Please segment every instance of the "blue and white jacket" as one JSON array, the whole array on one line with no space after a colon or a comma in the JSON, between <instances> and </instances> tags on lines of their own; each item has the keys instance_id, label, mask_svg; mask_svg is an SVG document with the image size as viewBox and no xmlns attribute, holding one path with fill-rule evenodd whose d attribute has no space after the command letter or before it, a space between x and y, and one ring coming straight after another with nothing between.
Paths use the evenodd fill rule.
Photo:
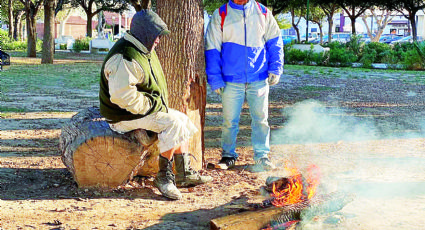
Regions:
<instances>
[{"instance_id":1,"label":"blue and white jacket","mask_svg":"<svg viewBox=\"0 0 425 230\"><path fill-rule=\"evenodd\" d=\"M225 86L225 82L240 83L249 83L266 79L269 72L280 76L283 72L283 43L280 30L270 10L253 0L242 6L234 3L231 0L220 8L223 10L216 9L212 16L207 29L205 41L206 72L211 89L214 90ZM226 10L227 14L223 15Z\"/></svg>"}]
</instances>

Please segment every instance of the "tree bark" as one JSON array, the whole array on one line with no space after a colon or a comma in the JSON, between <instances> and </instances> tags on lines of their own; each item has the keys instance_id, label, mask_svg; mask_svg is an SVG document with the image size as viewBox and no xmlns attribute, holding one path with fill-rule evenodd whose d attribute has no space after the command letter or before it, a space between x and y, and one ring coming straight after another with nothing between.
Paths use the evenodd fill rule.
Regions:
<instances>
[{"instance_id":1,"label":"tree bark","mask_svg":"<svg viewBox=\"0 0 425 230\"><path fill-rule=\"evenodd\" d=\"M153 156L148 156L149 149L155 146L154 144L157 139L157 135L139 129L128 133L122 134L112 131L107 123L100 113L98 107L91 107L80 112L71 118L71 120L62 127L61 132L59 147L62 156L62 160L73 176L79 187L93 187L114 188L125 183L138 173L145 175L150 173L143 172L145 162L150 161L157 163L157 159ZM148 170L156 170L149 167Z\"/></svg>"},{"instance_id":2,"label":"tree bark","mask_svg":"<svg viewBox=\"0 0 425 230\"><path fill-rule=\"evenodd\" d=\"M56 4L55 0L45 0L44 3L44 35L43 39L42 58L41 63L44 64L53 64L54 54L54 43L55 21L55 4Z\"/></svg>"},{"instance_id":3,"label":"tree bark","mask_svg":"<svg viewBox=\"0 0 425 230\"><path fill-rule=\"evenodd\" d=\"M36 57L36 42L37 38L36 29L36 21L35 14L33 17L31 11L28 11L27 9L26 19L27 37L27 57Z\"/></svg>"},{"instance_id":4,"label":"tree bark","mask_svg":"<svg viewBox=\"0 0 425 230\"><path fill-rule=\"evenodd\" d=\"M204 51L203 30L203 11L202 0L188 0L184 1L176 0L158 0L157 5L158 13L168 26L171 33L162 39L157 50L164 72L167 77L170 107L178 110L188 115L198 129L198 132L193 136L189 142L190 153L194 155L197 160L192 162L192 166L196 169L202 168L204 161L204 140L203 131L205 120L206 92L206 85Z\"/></svg>"},{"instance_id":5,"label":"tree bark","mask_svg":"<svg viewBox=\"0 0 425 230\"><path fill-rule=\"evenodd\" d=\"M24 0L26 1L21 0L25 7L26 18L27 36L27 56L30 57L36 57L36 43L37 39L36 28L36 16L40 6L42 0L40 0L33 2L30 0Z\"/></svg>"},{"instance_id":6,"label":"tree bark","mask_svg":"<svg viewBox=\"0 0 425 230\"><path fill-rule=\"evenodd\" d=\"M14 24L13 39L17 41L20 40L22 40L22 17L25 12L24 10L20 10L16 12L14 16Z\"/></svg>"},{"instance_id":7,"label":"tree bark","mask_svg":"<svg viewBox=\"0 0 425 230\"><path fill-rule=\"evenodd\" d=\"M87 21L86 34L87 32L86 36L88 37L92 37L92 22L94 14L87 12L86 13L87 17Z\"/></svg>"},{"instance_id":8,"label":"tree bark","mask_svg":"<svg viewBox=\"0 0 425 230\"><path fill-rule=\"evenodd\" d=\"M10 0L8 2L8 10L9 26L9 38L12 38L13 37L14 29L14 25L13 8L13 2L14 1Z\"/></svg>"}]
</instances>

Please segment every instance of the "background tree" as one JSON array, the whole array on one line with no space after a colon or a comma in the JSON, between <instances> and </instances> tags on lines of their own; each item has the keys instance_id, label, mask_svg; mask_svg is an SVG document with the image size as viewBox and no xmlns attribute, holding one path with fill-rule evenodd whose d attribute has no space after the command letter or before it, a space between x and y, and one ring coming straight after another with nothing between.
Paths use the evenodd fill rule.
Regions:
<instances>
[{"instance_id":1,"label":"background tree","mask_svg":"<svg viewBox=\"0 0 425 230\"><path fill-rule=\"evenodd\" d=\"M14 10L13 19L14 28L13 35L13 39L23 41L22 27L23 25L22 17L23 17L25 13L25 9L23 7L22 9L16 10Z\"/></svg>"},{"instance_id":2,"label":"background tree","mask_svg":"<svg viewBox=\"0 0 425 230\"><path fill-rule=\"evenodd\" d=\"M276 15L280 13L286 13L291 1L273 0L256 0L266 6L271 10L273 15ZM301 3L298 3L301 5L298 7L302 7Z\"/></svg>"},{"instance_id":3,"label":"background tree","mask_svg":"<svg viewBox=\"0 0 425 230\"><path fill-rule=\"evenodd\" d=\"M390 0L386 1L386 6L390 9L391 9L395 10L401 13L405 18L409 20L411 27L412 31L411 35L412 34L414 41L417 41L417 39L416 16L417 12L424 9L425 7L425 1L421 0Z\"/></svg>"},{"instance_id":4,"label":"background tree","mask_svg":"<svg viewBox=\"0 0 425 230\"><path fill-rule=\"evenodd\" d=\"M317 24L319 28L320 42L321 43L323 43L323 21L326 17L326 15L324 11L317 5L313 3L310 6L309 20Z\"/></svg>"},{"instance_id":5,"label":"background tree","mask_svg":"<svg viewBox=\"0 0 425 230\"><path fill-rule=\"evenodd\" d=\"M297 36L298 42L301 42L301 38L300 31L298 27L302 17L306 12L306 8L300 9L295 5L294 5L295 3L295 1L290 1L294 4L290 4L289 9L289 10L291 14L291 22L292 26L296 32Z\"/></svg>"},{"instance_id":6,"label":"background tree","mask_svg":"<svg viewBox=\"0 0 425 230\"><path fill-rule=\"evenodd\" d=\"M55 15L56 1L54 0L44 0L44 34L43 38L42 57L41 63L46 64L51 64L53 63L54 55L54 37L55 19Z\"/></svg>"},{"instance_id":7,"label":"background tree","mask_svg":"<svg viewBox=\"0 0 425 230\"><path fill-rule=\"evenodd\" d=\"M143 9L147 9L151 8L152 3L151 2L150 0L128 0L128 3L132 5L135 8L136 12L137 12Z\"/></svg>"},{"instance_id":8,"label":"background tree","mask_svg":"<svg viewBox=\"0 0 425 230\"><path fill-rule=\"evenodd\" d=\"M16 31L17 26L20 24L20 19L24 13L22 12L24 8L21 2L17 0L0 0L0 2L2 9L8 9L0 11L2 22L9 25L7 26L9 27L8 34L9 38L16 40L17 40Z\"/></svg>"},{"instance_id":9,"label":"background tree","mask_svg":"<svg viewBox=\"0 0 425 230\"><path fill-rule=\"evenodd\" d=\"M327 18L328 24L328 41L326 42L330 43L332 39L333 23L333 18L335 14L335 13L339 12L341 8L339 6L336 2L335 0L313 0L313 4L317 4L323 11L325 14Z\"/></svg>"},{"instance_id":10,"label":"background tree","mask_svg":"<svg viewBox=\"0 0 425 230\"><path fill-rule=\"evenodd\" d=\"M367 33L372 42L379 42L380 38L384 31L387 25L393 20L395 16L394 11L387 9L379 9L379 8L375 6L376 7L371 7L362 17L362 19L367 29ZM377 25L377 32L375 35L371 27L367 22L367 18L370 18L368 17L372 17ZM370 15L366 13L369 11Z\"/></svg>"},{"instance_id":11,"label":"background tree","mask_svg":"<svg viewBox=\"0 0 425 230\"><path fill-rule=\"evenodd\" d=\"M13 18L13 0L8 0L8 16L9 24L8 22L9 26L9 37L12 38L13 36L14 27ZM2 18L4 18L3 16Z\"/></svg>"},{"instance_id":12,"label":"background tree","mask_svg":"<svg viewBox=\"0 0 425 230\"><path fill-rule=\"evenodd\" d=\"M36 39L37 41L36 32L36 16L41 6L42 3L43 5L43 0L37 0L33 1L29 0L20 0L23 5L24 5L25 11L26 22L27 34L27 56L30 57L36 57Z\"/></svg>"},{"instance_id":13,"label":"background tree","mask_svg":"<svg viewBox=\"0 0 425 230\"><path fill-rule=\"evenodd\" d=\"M83 9L86 14L87 18L87 24L86 33L88 37L92 37L92 25L93 17L102 11L107 11L120 13L128 9L128 2L124 0L109 0L105 1L99 0L72 0L73 7L74 6L79 6Z\"/></svg>"},{"instance_id":14,"label":"background tree","mask_svg":"<svg viewBox=\"0 0 425 230\"><path fill-rule=\"evenodd\" d=\"M46 64L53 64L54 54L55 49L54 45L55 31L55 18L58 13L64 9L64 5L68 4L70 0L58 0L60 1L52 0L44 0L44 34L43 38L42 57L41 63Z\"/></svg>"},{"instance_id":15,"label":"background tree","mask_svg":"<svg viewBox=\"0 0 425 230\"><path fill-rule=\"evenodd\" d=\"M351 29L352 34L356 34L356 28L355 23L357 18L364 14L365 11L375 4L371 1L357 0L335 0L338 4L347 14L351 21Z\"/></svg>"},{"instance_id":16,"label":"background tree","mask_svg":"<svg viewBox=\"0 0 425 230\"><path fill-rule=\"evenodd\" d=\"M228 0L203 0L204 8L210 15L217 9L222 5L228 2Z\"/></svg>"},{"instance_id":17,"label":"background tree","mask_svg":"<svg viewBox=\"0 0 425 230\"><path fill-rule=\"evenodd\" d=\"M199 130L190 141L190 152L196 157L197 161L193 166L197 169L201 168L204 161L203 155L204 149L204 134L203 129L205 121L206 91L205 62L204 56L203 13L203 7L202 0L157 0L157 9L158 13L168 26L171 33L162 39L157 51L159 57L165 74L167 77L170 107L174 108L188 115L195 124Z\"/></svg>"}]
</instances>

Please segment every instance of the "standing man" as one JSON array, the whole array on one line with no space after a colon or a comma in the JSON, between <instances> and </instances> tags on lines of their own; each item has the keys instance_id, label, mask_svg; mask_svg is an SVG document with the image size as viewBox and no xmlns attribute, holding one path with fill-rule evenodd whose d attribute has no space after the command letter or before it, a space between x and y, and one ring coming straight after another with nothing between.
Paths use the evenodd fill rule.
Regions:
<instances>
[{"instance_id":1,"label":"standing man","mask_svg":"<svg viewBox=\"0 0 425 230\"><path fill-rule=\"evenodd\" d=\"M158 134L160 155L159 160L159 171L153 183L164 196L173 199L181 199L182 195L176 186L192 186L208 182L213 179L208 176L202 176L192 169L190 165L187 142L197 129L188 117L184 114L168 107L168 96L166 79L154 48L159 44L160 37L169 33L166 25L158 15L150 10L143 10L135 13L130 26L130 31L113 46L106 57L102 67L99 98L100 98L100 112L107 120L112 130L123 133L138 129L150 130ZM177 177L173 173L173 162L176 157L176 166Z\"/></svg>"},{"instance_id":2,"label":"standing man","mask_svg":"<svg viewBox=\"0 0 425 230\"><path fill-rule=\"evenodd\" d=\"M231 0L213 12L206 34L206 71L209 83L213 91L221 95L223 108L222 147L222 157L219 163L220 168L230 168L234 166L239 154L235 152L241 109L246 97L252 121L251 125L252 129L251 139L254 152L254 171L266 171L274 168L268 157L270 150L269 142L270 136L270 128L268 124L268 106L269 86L277 84L283 71L283 44L279 27L271 12L264 6L254 0Z\"/></svg>"}]
</instances>

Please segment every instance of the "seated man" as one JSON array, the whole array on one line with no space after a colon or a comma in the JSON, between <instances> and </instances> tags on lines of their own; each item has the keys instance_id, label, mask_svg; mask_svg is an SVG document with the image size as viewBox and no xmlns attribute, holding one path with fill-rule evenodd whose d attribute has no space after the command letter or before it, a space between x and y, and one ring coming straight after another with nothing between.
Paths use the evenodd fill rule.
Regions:
<instances>
[{"instance_id":1,"label":"seated man","mask_svg":"<svg viewBox=\"0 0 425 230\"><path fill-rule=\"evenodd\" d=\"M213 180L208 176L201 176L190 167L189 157L187 142L192 135L197 132L197 128L186 115L176 110L168 108L168 96L166 80L160 63L154 49L157 45L161 36L169 33L166 25L158 15L150 10L143 10L135 13L130 26L130 32L116 42L106 57L102 68L99 98L100 98L100 112L108 121L112 130L123 133L138 129L150 130L158 134L160 155L159 160L159 171L154 181L155 185L164 196L173 199L181 199L182 195L175 185L188 186L201 184ZM174 154L176 159L176 181L173 173L172 164Z\"/></svg>"}]
</instances>

